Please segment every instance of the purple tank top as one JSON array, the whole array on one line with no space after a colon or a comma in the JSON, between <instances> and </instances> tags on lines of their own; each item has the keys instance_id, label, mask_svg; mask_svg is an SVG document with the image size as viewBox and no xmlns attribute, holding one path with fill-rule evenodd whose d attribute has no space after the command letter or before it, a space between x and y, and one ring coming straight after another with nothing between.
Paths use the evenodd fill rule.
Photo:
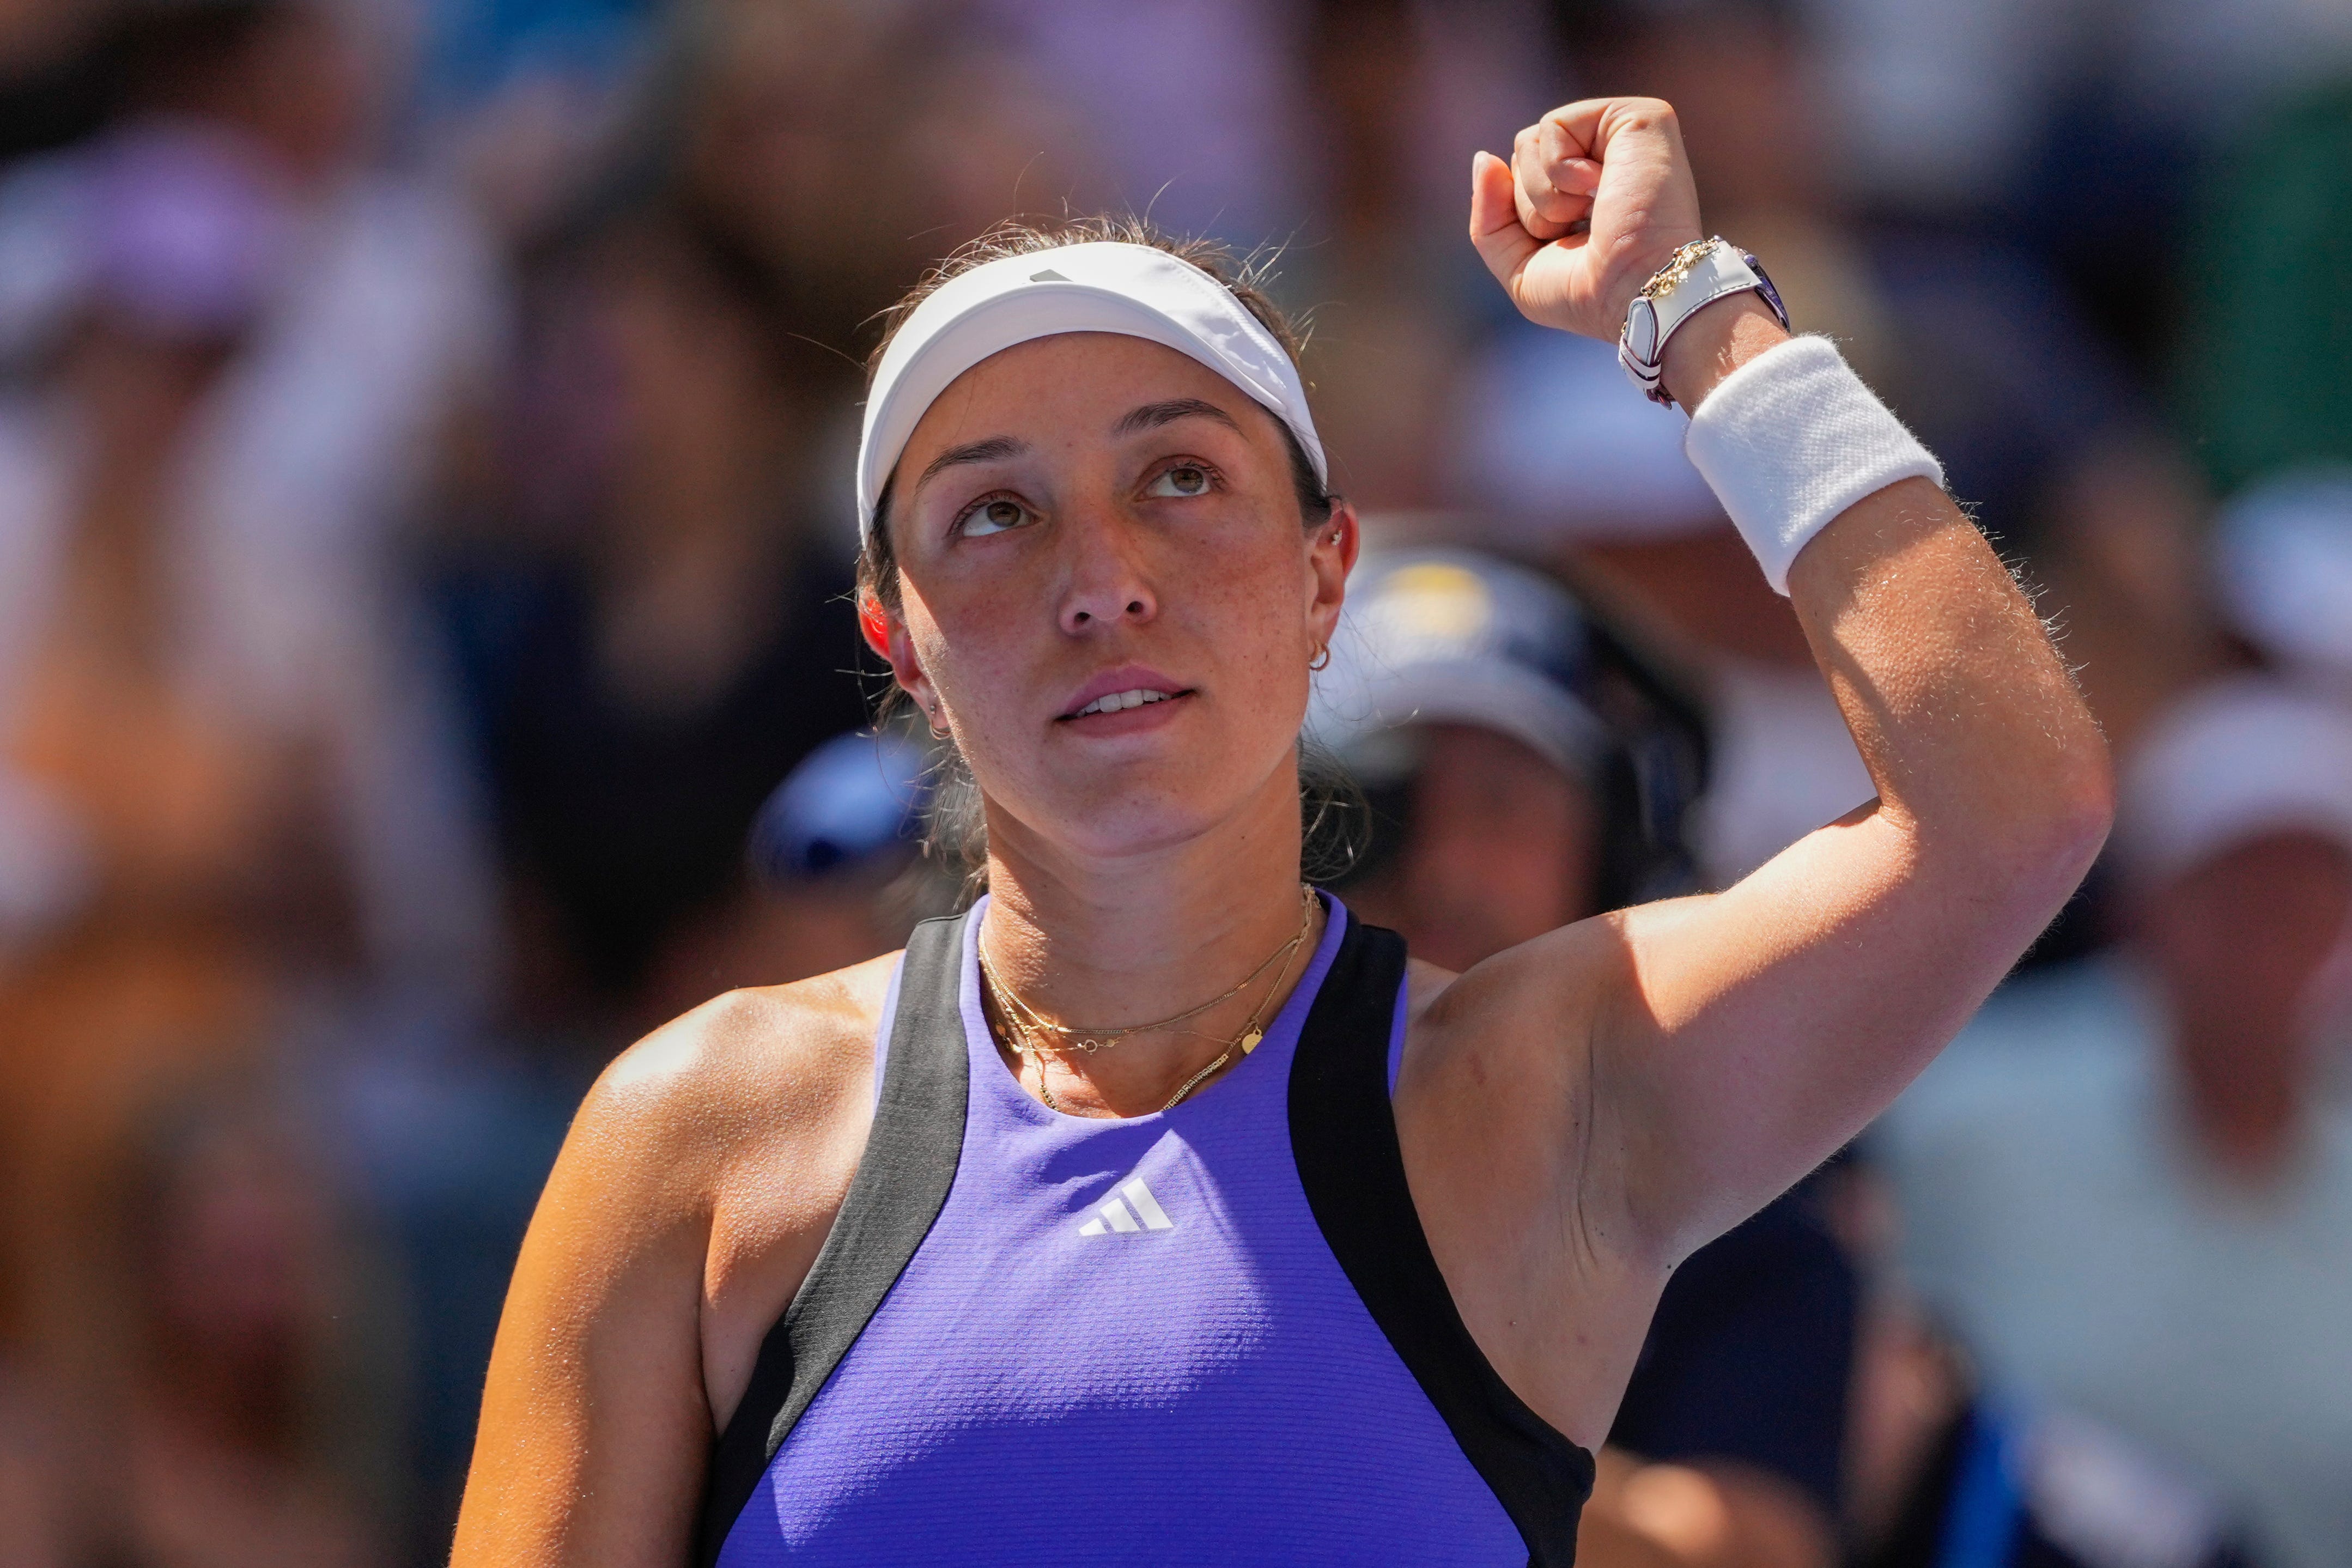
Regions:
<instances>
[{"instance_id":1,"label":"purple tank top","mask_svg":"<svg viewBox=\"0 0 2352 1568\"><path fill-rule=\"evenodd\" d=\"M1293 1152L1294 1059L1345 943L1365 940L1338 904L1305 975L1256 1051L1210 1088L1170 1111L1118 1121L1064 1116L1034 1100L1004 1068L982 1014L974 945L985 902L932 945L934 976L902 969L879 1048L961 1054L966 1089L961 1141L935 1218L717 1537L720 1568L776 1564L1346 1563L1515 1564L1530 1562L1530 1540L1426 1389L1428 1366L1409 1368L1328 1240ZM1386 1092L1403 1022L1401 943L1391 976L1348 975L1386 992L1352 998L1353 1047L1386 1115ZM1549 1480L1581 1502L1590 1458L1542 1427L1568 1457ZM916 991L939 995L926 1020L909 1021ZM1376 1237L1363 1268L1383 1269Z\"/></svg>"}]
</instances>

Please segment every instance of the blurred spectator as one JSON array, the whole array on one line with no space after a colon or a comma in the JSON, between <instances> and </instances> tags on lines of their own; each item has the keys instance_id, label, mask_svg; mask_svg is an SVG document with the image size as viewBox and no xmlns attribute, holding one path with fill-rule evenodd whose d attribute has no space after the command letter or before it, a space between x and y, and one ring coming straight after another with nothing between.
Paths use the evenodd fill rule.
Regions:
<instances>
[{"instance_id":1,"label":"blurred spectator","mask_svg":"<svg viewBox=\"0 0 2352 1568\"><path fill-rule=\"evenodd\" d=\"M2352 24L2340 7L2268 0L2219 8L2196 0L2139 0L2121 6L2093 0L1980 0L1969 5L1929 6L1892 0L1814 0L1810 6L1828 44L1820 88L1837 107L1837 129L1857 155L1851 178L1873 201L1957 219L1982 219L2018 195L2018 184L2034 172L2037 143L2074 103L2096 96L2109 119L2125 122L2126 132L2107 143L2111 162L2095 170L2111 184L2133 179L2140 171L2113 166L2114 149L2147 145L2173 132L2193 157L2203 136L2227 132L2268 95L2326 72L2352 50ZM2091 190L2086 204L2096 207L2107 193Z\"/></svg>"},{"instance_id":2,"label":"blurred spectator","mask_svg":"<svg viewBox=\"0 0 2352 1568\"><path fill-rule=\"evenodd\" d=\"M94 1533L123 1560L204 1568L358 1568L391 1561L383 1529L403 1486L388 1444L386 1324L362 1296L363 1280L332 1205L333 1185L318 1159L264 1102L237 1095L222 1101L191 1100L154 1141L126 1199L142 1222L131 1268L141 1313L133 1377L116 1432L114 1499Z\"/></svg>"},{"instance_id":3,"label":"blurred spectator","mask_svg":"<svg viewBox=\"0 0 2352 1568\"><path fill-rule=\"evenodd\" d=\"M1462 551L1370 554L1359 564L1331 668L1318 688L1313 729L1362 782L1374 808L1370 844L1339 890L1363 918L1403 931L1418 957L1455 971L1627 899L1646 870L1652 897L1670 867L1686 784L1660 765L1696 754L1696 740L1669 736L1681 716L1637 702L1605 639L1563 592L1533 574ZM1590 1515L1589 1554L1596 1563L1639 1563L1643 1543L1687 1564L1822 1566L1833 1559L1854 1306L1853 1279L1803 1188L1683 1263L1669 1285L1614 1427Z\"/></svg>"},{"instance_id":4,"label":"blurred spectator","mask_svg":"<svg viewBox=\"0 0 2352 1568\"><path fill-rule=\"evenodd\" d=\"M744 895L751 908L739 928L746 934L725 969L732 984L782 984L854 964L902 946L915 921L961 907L961 877L918 845L930 807L935 763L929 751L905 733L887 730L839 735L811 752L763 804L753 824L750 850L752 875Z\"/></svg>"},{"instance_id":5,"label":"blurred spectator","mask_svg":"<svg viewBox=\"0 0 2352 1568\"><path fill-rule=\"evenodd\" d=\"M2146 726L2182 692L2223 668L2231 658L2216 608L2205 536L2209 497L2188 461L2167 444L2147 436L2091 443L2056 469L2044 494L2032 563L2039 609L2063 629L2063 647L2115 749L2127 753Z\"/></svg>"},{"instance_id":6,"label":"blurred spectator","mask_svg":"<svg viewBox=\"0 0 2352 1568\"><path fill-rule=\"evenodd\" d=\"M494 545L459 561L450 601L476 694L511 875L528 1002L543 1021L586 1023L608 1050L614 1013L641 1029L722 989L701 957L741 885L745 837L759 803L812 747L864 720L849 567L834 551L824 493L811 483L807 404L778 368L775 326L739 278L683 224L652 212L598 231L552 271L523 387L521 438L547 460L530 463L519 496L537 552Z\"/></svg>"},{"instance_id":7,"label":"blurred spectator","mask_svg":"<svg viewBox=\"0 0 2352 1568\"><path fill-rule=\"evenodd\" d=\"M2242 492L2215 521L2214 546L2222 605L2236 631L2284 671L2352 695L2352 465L2287 471Z\"/></svg>"},{"instance_id":8,"label":"blurred spectator","mask_svg":"<svg viewBox=\"0 0 2352 1568\"><path fill-rule=\"evenodd\" d=\"M228 131L157 124L127 129L68 168L71 283L32 390L0 411L0 771L11 805L0 867L32 875L10 888L7 971L0 975L0 1267L24 1281L26 1353L40 1374L73 1389L100 1375L123 1332L114 1242L125 1216L102 1184L131 1128L194 1078L274 1049L297 996L331 1010L396 990L467 997L495 954L461 782L432 710L433 684L409 655L353 534L397 457L384 450L383 422L415 405L385 395L401 367L357 364L299 327L299 217L266 157ZM299 421L281 398L306 386ZM364 382L357 405L332 394Z\"/></svg>"},{"instance_id":9,"label":"blurred spectator","mask_svg":"<svg viewBox=\"0 0 2352 1568\"><path fill-rule=\"evenodd\" d=\"M0 731L15 730L20 775L45 743L129 763L150 746L106 727L139 731L142 703L110 684L137 672L64 657L63 625L152 664L173 706L194 704L233 729L274 735L270 789L321 796L303 813L338 850L352 891L352 937L375 967L404 983L469 989L484 978L488 901L435 688L388 582L387 537L429 465L429 440L490 333L487 265L456 211L415 188L354 173L355 99L341 43L321 13L308 5L247 3L177 7L142 42L130 123L100 144L15 172L0 195L0 250L18 260L0 334L35 380L0 432L0 489L9 496L0 576ZM77 831L49 808L51 863ZM235 830L214 847L236 861L247 839ZM124 788L163 776L125 766ZM0 794L28 799L23 779Z\"/></svg>"},{"instance_id":10,"label":"blurred spectator","mask_svg":"<svg viewBox=\"0 0 2352 1568\"><path fill-rule=\"evenodd\" d=\"M395 1011L459 1018L494 979L498 955L486 855L436 674L402 601L393 534L432 467L434 438L498 336L490 265L461 213L426 188L373 172L364 162L373 92L336 16L321 5L246 0L128 8L116 122L96 140L11 169L0 180L0 350L8 381L0 413L0 1263L16 1298L0 1352L20 1370L75 1531L99 1525L182 1539L179 1561L345 1560L373 1534L389 1489L373 1493L358 1522L297 1497L319 1452L310 1437L251 1427L226 1392L275 1395L177 1314L208 1310L142 1266L216 1241L202 1204L158 1214L123 1177L146 1129L216 1078L314 1057L320 1040L345 1045ZM81 1491L112 1470L135 1459L145 1513L114 1520ZM379 1402L341 1389L338 1415L360 1435ZM156 1361L139 1361L157 1327L194 1335ZM388 1453L368 1453L371 1489L401 1473Z\"/></svg>"},{"instance_id":11,"label":"blurred spectator","mask_svg":"<svg viewBox=\"0 0 2352 1568\"><path fill-rule=\"evenodd\" d=\"M1840 1236L1876 1281L1867 1292L1856 1363L1848 1456L1848 1541L1853 1568L2238 1568L2245 1563L2241 1526L2212 1488L2077 1413L2002 1396L1983 1388L1967 1354L1923 1312L1895 1266L1892 1201L1883 1180L1857 1161L1836 1172L1832 1205Z\"/></svg>"},{"instance_id":12,"label":"blurred spectator","mask_svg":"<svg viewBox=\"0 0 2352 1568\"><path fill-rule=\"evenodd\" d=\"M1297 38L1307 7L1297 0L1195 0L1186 5L1160 0L1109 7L1057 0L978 0L973 8L1076 114L1073 140L1090 150L1107 188L1082 194L1081 206L1142 212L1173 232L1214 235L1246 249L1295 229L1313 173L1299 117L1306 100L1297 68ZM1019 198L1007 190L997 200L1009 208Z\"/></svg>"},{"instance_id":13,"label":"blurred spectator","mask_svg":"<svg viewBox=\"0 0 2352 1568\"><path fill-rule=\"evenodd\" d=\"M2343 1562L2352 1535L2352 1341L2340 1331L2341 1304L2352 1289L2352 1122L2324 1087L2352 990L2352 716L2258 677L2241 677L2193 692L2157 723L2126 763L2116 843L2133 959L2039 978L1997 1002L1886 1118L1883 1142L1907 1215L1919 1288L1953 1322L1997 1386L2082 1410L2158 1453L2205 1471L2246 1502L2258 1557L2291 1568Z\"/></svg>"},{"instance_id":14,"label":"blurred spectator","mask_svg":"<svg viewBox=\"0 0 2352 1568\"><path fill-rule=\"evenodd\" d=\"M1360 505L1387 510L1450 505L1446 422L1431 415L1452 402L1463 362L1482 321L1515 316L1459 236L1469 157L1476 148L1506 148L1521 122L1502 106L1556 100L1563 84L1549 64L1547 16L1536 0L1318 0L1301 6L1296 43L1308 117L1295 161L1315 174L1283 239L1278 291L1311 312L1314 329L1302 361L1316 395L1318 423L1333 455L1335 485Z\"/></svg>"},{"instance_id":15,"label":"blurred spectator","mask_svg":"<svg viewBox=\"0 0 2352 1568\"><path fill-rule=\"evenodd\" d=\"M878 334L877 318L928 265L1009 216L1084 206L1099 148L1060 105L1090 89L1061 72L1069 62L1024 58L1020 26L992 27L994 7L929 1L715 0L677 28L682 48L670 105L677 139L667 174L677 208L717 253L733 257L779 324L771 349L840 448L824 475L843 498L826 519L845 553L855 548L854 511L845 500L863 359ZM1219 72L1188 73L1156 53L1144 74L1207 91ZM1118 27L1132 7L1060 12L1062 23ZM1150 5L1181 29L1192 6ZM670 152L658 146L634 150L641 160Z\"/></svg>"},{"instance_id":16,"label":"blurred spectator","mask_svg":"<svg viewBox=\"0 0 2352 1568\"><path fill-rule=\"evenodd\" d=\"M2209 184L2189 258L2190 286L2179 362L2187 418L2201 438L2200 452L2225 493L2269 471L2304 463L2352 461L2352 384L2342 368L2352 362L2352 305L2342 299L2334 260L2352 247L2352 85L2338 85L2289 105L2267 119L2242 147L2221 162ZM2308 300L2308 307L2286 313L2276 309L2284 299Z\"/></svg>"}]
</instances>

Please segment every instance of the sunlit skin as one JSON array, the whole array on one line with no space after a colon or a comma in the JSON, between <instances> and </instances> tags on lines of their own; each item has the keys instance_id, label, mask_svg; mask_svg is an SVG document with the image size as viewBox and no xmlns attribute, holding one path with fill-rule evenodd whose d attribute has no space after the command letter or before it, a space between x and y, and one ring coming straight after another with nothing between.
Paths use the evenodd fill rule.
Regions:
<instances>
[{"instance_id":1,"label":"sunlit skin","mask_svg":"<svg viewBox=\"0 0 2352 1568\"><path fill-rule=\"evenodd\" d=\"M1912 479L1855 503L1800 554L1790 575L1795 608L1883 794L1724 893L1585 920L1504 951L1459 977L1418 967L1395 1113L1413 1202L1466 1327L1502 1378L1570 1438L1600 1443L1673 1264L1785 1188L1853 1133L1931 1058L2070 893L2105 837L2109 794L2105 748L2033 614L1976 530L1934 486ZM1319 528L1299 515L1275 428L1242 395L1171 350L1076 336L1023 346L971 369L926 416L896 469L900 604L882 628L898 679L958 740L986 797L991 846L988 955L1041 1009L1079 1025L1133 1023L1216 995L1297 929L1300 907L1294 743L1313 653L1337 619L1356 531L1345 509ZM525 1243L495 1350L454 1561L463 1568L524 1563L675 1564L688 1546L710 1443L741 1398L760 1341L801 1282L855 1170L872 1110L872 1039L890 968L885 959L796 985L729 994L650 1037L614 1065L583 1107ZM1545 325L1612 340L1633 293L1676 246L1705 233L1671 110L1653 100L1570 104L1521 134L1512 163L1482 155L1475 168L1470 237L1521 311ZM1053 1093L1079 1115L1144 1111L1221 1050L1216 1038L1165 1035L1054 1068ZM1665 384L1686 406L1783 334L1763 306L1748 299L1701 311L1669 350ZM1180 696L1103 720L1068 718L1091 693L1132 683ZM947 526L1000 491L1012 504L959 532ZM1202 1036L1238 1026L1244 998L1198 1021ZM1034 1489L1008 1476L1007 1507L1040 1506ZM1216 411L1132 417L1192 398Z\"/></svg>"}]
</instances>

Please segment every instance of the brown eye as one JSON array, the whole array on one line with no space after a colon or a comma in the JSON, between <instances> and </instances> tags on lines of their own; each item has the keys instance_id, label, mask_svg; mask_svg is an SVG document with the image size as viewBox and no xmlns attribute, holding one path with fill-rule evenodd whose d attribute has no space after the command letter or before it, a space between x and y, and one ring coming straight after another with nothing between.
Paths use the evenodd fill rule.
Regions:
<instances>
[{"instance_id":1,"label":"brown eye","mask_svg":"<svg viewBox=\"0 0 2352 1568\"><path fill-rule=\"evenodd\" d=\"M959 520L959 529L966 537L982 536L1015 528L1030 520L1029 510L1018 501L1007 497L993 497L978 503Z\"/></svg>"},{"instance_id":2,"label":"brown eye","mask_svg":"<svg viewBox=\"0 0 2352 1568\"><path fill-rule=\"evenodd\" d=\"M1209 469L1198 464L1177 464L1166 469L1152 481L1147 491L1148 495L1163 498L1194 498L1208 493L1213 485Z\"/></svg>"}]
</instances>

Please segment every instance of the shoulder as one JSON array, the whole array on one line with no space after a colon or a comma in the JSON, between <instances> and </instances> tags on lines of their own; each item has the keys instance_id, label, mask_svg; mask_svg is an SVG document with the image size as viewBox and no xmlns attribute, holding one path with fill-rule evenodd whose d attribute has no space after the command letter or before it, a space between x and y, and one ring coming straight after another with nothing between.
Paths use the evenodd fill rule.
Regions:
<instances>
[{"instance_id":1,"label":"shoulder","mask_svg":"<svg viewBox=\"0 0 2352 1568\"><path fill-rule=\"evenodd\" d=\"M727 992L656 1029L622 1053L599 1077L576 1116L558 1169L566 1187L583 1188L609 1218L630 1213L641 1219L708 1222L731 1174L778 1142L825 1136L845 1114L863 1124L873 1089L873 1040L897 957L894 953L807 981Z\"/></svg>"},{"instance_id":2,"label":"shoulder","mask_svg":"<svg viewBox=\"0 0 2352 1568\"><path fill-rule=\"evenodd\" d=\"M845 1096L872 1091L873 1041L898 954L892 953L837 972L787 984L730 990L656 1029L622 1053L601 1076L583 1105L581 1122L627 1145L658 1146L664 1157L686 1155L704 1170L725 1158L730 1132L775 1125L778 1112L814 1111Z\"/></svg>"},{"instance_id":3,"label":"shoulder","mask_svg":"<svg viewBox=\"0 0 2352 1568\"><path fill-rule=\"evenodd\" d=\"M1506 950L1458 973L1417 958L1409 959L1406 983L1410 1058L1445 1055L1481 1042L1556 1058L1563 1037L1582 1037L1589 1013L1613 973L1630 963L1623 913L1580 921Z\"/></svg>"}]
</instances>

